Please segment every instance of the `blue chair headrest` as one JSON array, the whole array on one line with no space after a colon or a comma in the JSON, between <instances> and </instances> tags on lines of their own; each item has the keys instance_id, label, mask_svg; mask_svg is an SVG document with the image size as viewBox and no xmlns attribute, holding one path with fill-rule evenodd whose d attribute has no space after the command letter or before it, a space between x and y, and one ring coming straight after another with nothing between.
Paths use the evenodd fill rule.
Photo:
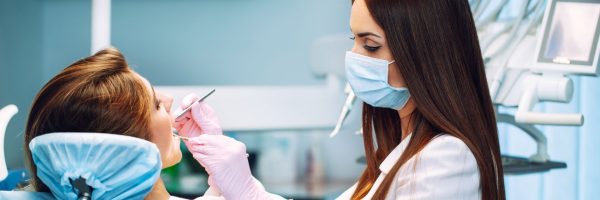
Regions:
<instances>
[{"instance_id":1,"label":"blue chair headrest","mask_svg":"<svg viewBox=\"0 0 600 200\"><path fill-rule=\"evenodd\" d=\"M160 154L155 144L142 139L128 136L102 133L50 133L33 138L29 145L34 163L37 168L37 177L50 188L53 195L58 199L78 199L82 192L81 182L86 184L91 190L91 199L143 199L152 188L159 176L161 168Z\"/></svg>"}]
</instances>

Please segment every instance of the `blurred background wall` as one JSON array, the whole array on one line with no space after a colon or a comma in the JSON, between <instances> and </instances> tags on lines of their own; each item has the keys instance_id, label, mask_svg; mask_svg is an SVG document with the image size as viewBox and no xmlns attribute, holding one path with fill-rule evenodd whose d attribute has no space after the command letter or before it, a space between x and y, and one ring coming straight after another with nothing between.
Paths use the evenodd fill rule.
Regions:
<instances>
[{"instance_id":1,"label":"blurred background wall","mask_svg":"<svg viewBox=\"0 0 600 200\"><path fill-rule=\"evenodd\" d=\"M348 23L350 4L347 0L115 0L112 4L112 43L123 52L134 69L155 85L313 85L324 84L325 80L311 73L309 59L310 44L320 36L349 33ZM5 142L9 169L23 168L22 138L28 109L37 91L60 70L76 60L90 55L90 0L0 0L0 107L15 103L21 110L9 124ZM555 170L547 173L506 177L507 199L600 199L600 144L600 103L600 80L596 78L575 78L576 88L575 97L571 104L546 104L538 109L561 112L582 112L586 118L584 127L543 127L549 142L549 152L552 159L567 162L567 169ZM351 179L357 177L363 165L354 163L355 158L362 154L362 140L348 131L332 140L323 137L329 133L324 130L298 133L292 132L255 135L231 133L247 143L250 148L260 149L262 145L282 144L301 149L297 160L303 160L308 146L318 141L324 158L325 173L331 178ZM533 142L521 132L506 126L500 126L502 153L525 156L534 152ZM348 130L354 130L359 126L355 124Z\"/></svg>"}]
</instances>

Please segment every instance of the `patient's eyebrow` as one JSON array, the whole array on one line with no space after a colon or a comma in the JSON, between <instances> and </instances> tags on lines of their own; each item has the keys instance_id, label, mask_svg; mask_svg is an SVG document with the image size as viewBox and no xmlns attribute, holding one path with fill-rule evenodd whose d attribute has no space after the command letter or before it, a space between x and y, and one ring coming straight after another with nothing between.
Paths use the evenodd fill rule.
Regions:
<instances>
[{"instance_id":1,"label":"patient's eyebrow","mask_svg":"<svg viewBox=\"0 0 600 200\"><path fill-rule=\"evenodd\" d=\"M157 105L154 106L158 106L157 102L158 104L159 101L157 97L156 98L156 93L154 88L152 85L151 87L153 94L154 103Z\"/></svg>"}]
</instances>

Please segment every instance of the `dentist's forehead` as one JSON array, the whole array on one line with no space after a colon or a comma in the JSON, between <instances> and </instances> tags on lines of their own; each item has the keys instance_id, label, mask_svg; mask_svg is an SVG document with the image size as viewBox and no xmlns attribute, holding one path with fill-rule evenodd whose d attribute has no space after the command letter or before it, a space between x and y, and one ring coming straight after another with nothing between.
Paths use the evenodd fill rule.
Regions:
<instances>
[{"instance_id":1,"label":"dentist's forehead","mask_svg":"<svg viewBox=\"0 0 600 200\"><path fill-rule=\"evenodd\" d=\"M356 0L352 6L350 20L350 28L353 33L370 32L374 33L380 36L384 36L384 32L374 19L369 11L367 6L365 0Z\"/></svg>"}]
</instances>

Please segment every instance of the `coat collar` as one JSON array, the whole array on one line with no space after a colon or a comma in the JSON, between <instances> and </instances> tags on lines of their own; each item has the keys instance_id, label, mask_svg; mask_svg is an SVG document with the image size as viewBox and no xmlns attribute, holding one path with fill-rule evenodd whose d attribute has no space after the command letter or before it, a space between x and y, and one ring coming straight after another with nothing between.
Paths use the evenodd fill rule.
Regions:
<instances>
[{"instance_id":1,"label":"coat collar","mask_svg":"<svg viewBox=\"0 0 600 200\"><path fill-rule=\"evenodd\" d=\"M400 144L396 147L394 149L384 160L380 165L379 167L380 171L384 174L388 174L391 169L401 156L408 145L409 142L411 138L412 134L409 134L406 138L402 140Z\"/></svg>"}]
</instances>

